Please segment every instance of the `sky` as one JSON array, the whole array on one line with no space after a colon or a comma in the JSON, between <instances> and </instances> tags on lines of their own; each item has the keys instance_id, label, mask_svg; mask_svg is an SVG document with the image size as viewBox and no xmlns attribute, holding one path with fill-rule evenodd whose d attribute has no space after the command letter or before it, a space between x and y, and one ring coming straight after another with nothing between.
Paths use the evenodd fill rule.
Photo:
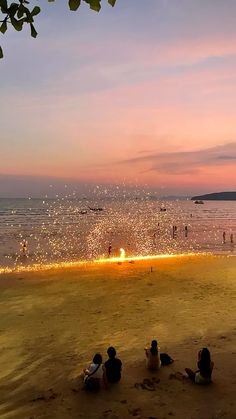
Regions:
<instances>
[{"instance_id":1,"label":"sky","mask_svg":"<svg viewBox=\"0 0 236 419\"><path fill-rule=\"evenodd\" d=\"M0 40L5 56L0 62L0 93L1 101L0 124L0 196L36 196L46 193L52 182L59 190L66 183L81 186L88 185L125 184L151 188L161 195L186 195L236 189L236 1L231 0L118 0L114 9L103 0L101 13L92 12L85 3L77 12L69 12L66 0L57 0L54 4L41 0L42 13L36 18L36 27L39 33L37 39L31 39L28 28L19 33L10 29Z\"/></svg>"}]
</instances>

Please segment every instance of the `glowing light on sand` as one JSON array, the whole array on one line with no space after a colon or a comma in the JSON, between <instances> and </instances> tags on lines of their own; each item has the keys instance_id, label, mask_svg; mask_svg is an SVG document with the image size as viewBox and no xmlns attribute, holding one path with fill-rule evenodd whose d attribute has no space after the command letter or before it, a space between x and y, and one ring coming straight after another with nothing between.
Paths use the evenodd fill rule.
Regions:
<instances>
[{"instance_id":1,"label":"glowing light on sand","mask_svg":"<svg viewBox=\"0 0 236 419\"><path fill-rule=\"evenodd\" d=\"M90 262L82 261L72 261L68 262L63 262L43 264L35 264L28 266L19 265L12 268L7 267L5 268L0 268L0 274L12 273L29 272L35 272L53 270L63 269L72 268L77 268Z\"/></svg>"},{"instance_id":2,"label":"glowing light on sand","mask_svg":"<svg viewBox=\"0 0 236 419\"><path fill-rule=\"evenodd\" d=\"M87 260L88 261L73 261L53 263L43 264L36 264L28 266L16 266L12 268L7 267L5 268L0 268L0 274L27 272L36 272L43 271L64 269L73 268L78 268L85 265L89 265L107 263L118 263L121 261L121 257L115 257L113 258L103 259L103 258L91 261ZM174 258L178 259L179 258L190 257L209 256L213 253L183 253L181 254L164 254L154 255L126 257L122 258L122 262L144 261L161 259L168 258Z\"/></svg>"},{"instance_id":3,"label":"glowing light on sand","mask_svg":"<svg viewBox=\"0 0 236 419\"><path fill-rule=\"evenodd\" d=\"M212 255L212 253L208 252L210 253L192 253L172 254L162 254L154 255L136 256L124 257L124 259L122 259L122 261L126 262L139 261L144 261L161 259L168 258L180 258L187 257L208 256ZM121 259L121 257L116 257L112 258L102 258L94 261L94 263L116 263L121 261Z\"/></svg>"}]
</instances>

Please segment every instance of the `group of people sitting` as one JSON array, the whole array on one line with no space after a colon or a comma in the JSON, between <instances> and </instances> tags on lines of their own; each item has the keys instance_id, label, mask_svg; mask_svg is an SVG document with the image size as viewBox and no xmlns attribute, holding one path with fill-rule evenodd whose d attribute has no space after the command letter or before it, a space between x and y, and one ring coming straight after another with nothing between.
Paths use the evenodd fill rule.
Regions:
<instances>
[{"instance_id":1,"label":"group of people sitting","mask_svg":"<svg viewBox=\"0 0 236 419\"><path fill-rule=\"evenodd\" d=\"M89 389L96 389L100 387L100 383L103 382L106 387L108 383L115 383L120 381L121 377L122 363L120 359L116 358L116 351L114 347L109 347L107 351L108 359L103 366L102 355L98 353L94 356L92 362L88 368L84 370L84 380L85 386Z\"/></svg>"},{"instance_id":2,"label":"group of people sitting","mask_svg":"<svg viewBox=\"0 0 236 419\"><path fill-rule=\"evenodd\" d=\"M98 353L94 355L93 361L88 368L84 370L84 383L86 388L91 390L99 388L102 382L103 382L106 388L109 383L115 383L119 382L121 378L122 364L121 360L116 357L116 351L114 347L109 347L107 351L108 357L107 361L103 364L102 356ZM206 384L211 382L211 377L214 364L211 360L211 356L209 351L206 347L198 352L198 363L197 361L198 370L194 371L188 368L185 369L188 376L194 383L201 384ZM156 370L160 369L162 365L167 365L173 362L172 358L167 353L160 353L160 349L156 340L153 340L150 347L144 348L146 359L146 367L150 370Z\"/></svg>"}]
</instances>

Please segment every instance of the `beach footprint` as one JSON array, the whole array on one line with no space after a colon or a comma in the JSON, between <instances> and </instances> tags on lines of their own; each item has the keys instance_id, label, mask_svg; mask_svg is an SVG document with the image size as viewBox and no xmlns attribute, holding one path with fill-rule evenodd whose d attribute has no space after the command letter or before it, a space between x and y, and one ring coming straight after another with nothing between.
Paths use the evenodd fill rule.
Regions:
<instances>
[{"instance_id":1,"label":"beach footprint","mask_svg":"<svg viewBox=\"0 0 236 419\"><path fill-rule=\"evenodd\" d=\"M182 381L188 378L183 374L181 372L177 371L178 372L172 373L170 374L169 377L170 380L175 379L179 381Z\"/></svg>"},{"instance_id":2,"label":"beach footprint","mask_svg":"<svg viewBox=\"0 0 236 419\"><path fill-rule=\"evenodd\" d=\"M140 389L146 390L149 391L154 391L156 390L156 386L160 381L160 379L155 377L151 378L153 379L146 378L145 377L141 383L136 383L134 384L135 388Z\"/></svg>"},{"instance_id":3,"label":"beach footprint","mask_svg":"<svg viewBox=\"0 0 236 419\"><path fill-rule=\"evenodd\" d=\"M137 408L139 407L136 408L128 409L129 414L136 417L138 416L140 417L141 412L141 408Z\"/></svg>"}]
</instances>

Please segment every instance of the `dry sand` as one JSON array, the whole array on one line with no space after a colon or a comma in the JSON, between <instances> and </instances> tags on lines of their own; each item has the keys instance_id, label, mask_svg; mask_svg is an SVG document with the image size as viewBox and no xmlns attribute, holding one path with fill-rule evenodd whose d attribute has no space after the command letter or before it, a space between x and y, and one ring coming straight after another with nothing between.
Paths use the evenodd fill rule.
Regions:
<instances>
[{"instance_id":1,"label":"dry sand","mask_svg":"<svg viewBox=\"0 0 236 419\"><path fill-rule=\"evenodd\" d=\"M236 419L236 257L189 257L120 264L92 265L77 269L43 272L0 275L0 333L0 418L36 419L43 418L53 419L80 418L149 418L214 419L219 418ZM119 384L92 394L83 390L80 375L82 368L88 365L95 351L100 351L105 358L107 347L111 344L115 346L123 364L123 377ZM205 346L209 347L215 366L213 373L213 383L208 386L198 386L183 378L178 372L184 373L185 366L195 368L198 350ZM175 360L174 364L153 374L145 369L144 353L143 348L152 338L158 338L162 352L168 352ZM145 378L153 381L152 389L141 385ZM154 272L149 272L152 264Z\"/></svg>"}]
</instances>

